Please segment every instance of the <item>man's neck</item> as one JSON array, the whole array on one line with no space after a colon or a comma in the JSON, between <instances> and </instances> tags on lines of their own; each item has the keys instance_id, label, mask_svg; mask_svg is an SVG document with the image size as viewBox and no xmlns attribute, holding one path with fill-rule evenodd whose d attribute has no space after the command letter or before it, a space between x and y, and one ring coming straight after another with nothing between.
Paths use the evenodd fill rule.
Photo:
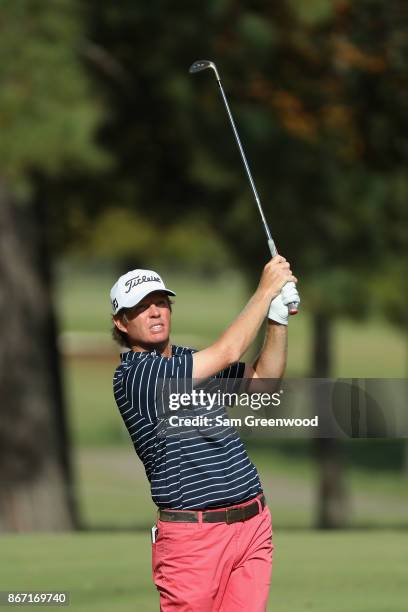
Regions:
<instances>
[{"instance_id":1,"label":"man's neck","mask_svg":"<svg viewBox=\"0 0 408 612\"><path fill-rule=\"evenodd\" d=\"M168 341L158 344L139 344L131 346L131 350L135 352L149 352L155 350L163 357L169 358L172 357L172 346L169 339Z\"/></svg>"}]
</instances>

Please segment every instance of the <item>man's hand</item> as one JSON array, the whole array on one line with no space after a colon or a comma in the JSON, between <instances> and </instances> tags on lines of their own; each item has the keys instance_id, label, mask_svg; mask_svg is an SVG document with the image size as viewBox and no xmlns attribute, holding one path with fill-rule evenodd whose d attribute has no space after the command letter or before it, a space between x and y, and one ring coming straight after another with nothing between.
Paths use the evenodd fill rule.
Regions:
<instances>
[{"instance_id":1,"label":"man's hand","mask_svg":"<svg viewBox=\"0 0 408 612\"><path fill-rule=\"evenodd\" d=\"M290 265L283 256L277 255L266 264L263 270L258 287L244 309L218 339L210 346L193 354L193 377L199 379L209 377L239 360L253 341L267 313L269 304L280 292L283 286L289 281L297 282L290 269ZM279 373L282 369L282 364L285 359L285 349L281 347L283 339L279 340L277 351L279 355L276 360L277 366L272 371ZM261 362L260 371L266 371L265 377L270 376L268 367L264 368ZM282 329L277 329L270 333L282 336ZM283 346L287 342L284 337ZM271 351L272 357L275 351ZM270 327L276 327L271 324Z\"/></svg>"},{"instance_id":2,"label":"man's hand","mask_svg":"<svg viewBox=\"0 0 408 612\"><path fill-rule=\"evenodd\" d=\"M281 291L272 301L269 308L268 315L268 319L272 320L282 325L288 325L289 313L288 308L284 302ZM292 285L286 293L284 298L288 299L288 303L291 302L296 302L300 303L300 298L296 288Z\"/></svg>"},{"instance_id":3,"label":"man's hand","mask_svg":"<svg viewBox=\"0 0 408 612\"><path fill-rule=\"evenodd\" d=\"M268 313L268 319L276 322L281 325L288 325L289 313L288 308L283 302L281 293L279 293L271 302Z\"/></svg>"},{"instance_id":4,"label":"man's hand","mask_svg":"<svg viewBox=\"0 0 408 612\"><path fill-rule=\"evenodd\" d=\"M297 282L297 278L292 273L289 262L281 255L277 255L269 261L264 267L257 291L261 294L268 294L272 300L279 294L283 286L289 281Z\"/></svg>"}]
</instances>

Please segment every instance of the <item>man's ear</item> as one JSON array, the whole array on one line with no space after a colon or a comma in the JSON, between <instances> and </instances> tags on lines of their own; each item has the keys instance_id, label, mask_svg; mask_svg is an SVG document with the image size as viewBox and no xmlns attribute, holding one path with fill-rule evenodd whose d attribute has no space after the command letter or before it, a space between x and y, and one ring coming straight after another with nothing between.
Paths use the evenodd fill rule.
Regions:
<instances>
[{"instance_id":1,"label":"man's ear","mask_svg":"<svg viewBox=\"0 0 408 612\"><path fill-rule=\"evenodd\" d=\"M125 333L127 333L127 327L124 323L121 315L116 315L112 317L112 318L114 325L121 331Z\"/></svg>"}]
</instances>

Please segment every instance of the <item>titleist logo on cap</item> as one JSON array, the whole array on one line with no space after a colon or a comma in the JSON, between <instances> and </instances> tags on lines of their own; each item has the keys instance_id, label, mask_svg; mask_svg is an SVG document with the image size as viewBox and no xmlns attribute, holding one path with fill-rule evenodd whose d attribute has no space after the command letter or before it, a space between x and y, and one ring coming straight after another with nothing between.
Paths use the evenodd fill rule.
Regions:
<instances>
[{"instance_id":1,"label":"titleist logo on cap","mask_svg":"<svg viewBox=\"0 0 408 612\"><path fill-rule=\"evenodd\" d=\"M133 288L145 282L150 282L152 281L161 283L161 281L160 277L156 276L151 276L143 275L141 276L136 276L127 280L125 284L127 288L125 292L126 294L130 292Z\"/></svg>"}]
</instances>

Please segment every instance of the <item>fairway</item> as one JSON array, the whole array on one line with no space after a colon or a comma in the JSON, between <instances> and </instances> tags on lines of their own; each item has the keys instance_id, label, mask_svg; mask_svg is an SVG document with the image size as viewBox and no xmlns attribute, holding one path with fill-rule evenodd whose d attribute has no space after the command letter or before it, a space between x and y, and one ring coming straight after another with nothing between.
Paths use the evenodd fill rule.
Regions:
<instances>
[{"instance_id":1,"label":"fairway","mask_svg":"<svg viewBox=\"0 0 408 612\"><path fill-rule=\"evenodd\" d=\"M275 547L272 586L268 611L286 612L405 612L408 599L407 569L408 565L408 536L406 532L391 531L327 533L281 530L275 526L274 543ZM3 563L0 582L0 589L29 590L66 590L70 592L70 609L81 612L90 610L128 612L158 612L158 598L150 577L150 545L149 532L63 534L59 535L39 535L3 536L2 541L2 555ZM53 606L46 609L59 609Z\"/></svg>"}]
</instances>

